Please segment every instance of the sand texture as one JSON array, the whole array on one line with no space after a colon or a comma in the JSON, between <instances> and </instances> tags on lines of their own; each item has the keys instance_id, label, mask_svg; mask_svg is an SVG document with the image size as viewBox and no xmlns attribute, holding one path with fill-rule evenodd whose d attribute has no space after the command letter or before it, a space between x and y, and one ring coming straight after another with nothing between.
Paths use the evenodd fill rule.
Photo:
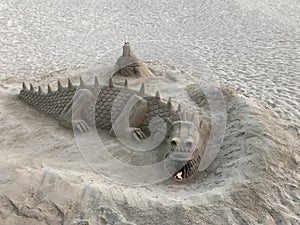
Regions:
<instances>
[{"instance_id":1,"label":"sand texture","mask_svg":"<svg viewBox=\"0 0 300 225\"><path fill-rule=\"evenodd\" d=\"M125 3L118 1L24 1L11 0L0 3L0 166L0 225L44 225L68 224L72 225L127 224L300 224L300 110L299 106L300 75L299 36L300 10L298 1L233 1L172 2L168 1L129 1ZM120 184L93 172L80 153L72 131L59 126L56 120L52 119L21 102L17 97L23 81L45 87L48 83L55 89L58 78L66 85L68 76L77 84L80 76L91 81L91 73L102 77L120 55L123 41L131 41L138 57L149 61L145 63L155 76L149 80L148 91L154 95L157 83L155 77L171 80L177 84L178 90L167 83L160 83L161 95L165 98L172 96L175 104L181 103L188 108L190 99L181 98L179 90L188 90L200 108L196 108L207 120L211 119L208 101L199 87L190 77L197 77L205 85L213 81L223 95L226 112L226 129L220 152L206 170L187 183L180 184L169 180L152 185L139 187ZM141 154L131 158L121 152L121 147L107 133L101 133L104 142L113 149L116 156L126 161L140 162ZM132 88L138 88L140 81L130 80ZM122 79L116 76L116 83L120 84Z\"/></svg>"}]
</instances>

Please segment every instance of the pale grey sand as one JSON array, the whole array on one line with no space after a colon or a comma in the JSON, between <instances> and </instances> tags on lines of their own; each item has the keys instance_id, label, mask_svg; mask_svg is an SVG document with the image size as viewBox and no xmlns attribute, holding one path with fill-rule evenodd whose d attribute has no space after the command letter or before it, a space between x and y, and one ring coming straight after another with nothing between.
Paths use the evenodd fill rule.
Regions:
<instances>
[{"instance_id":1,"label":"pale grey sand","mask_svg":"<svg viewBox=\"0 0 300 225\"><path fill-rule=\"evenodd\" d=\"M300 76L299 37L300 10L298 1L205 1L198 3L187 1L151 1L65 1L15 1L0 2L0 148L1 152L0 201L0 224L78 224L87 220L91 224L300 224L300 200L299 105ZM213 164L208 168L206 178L190 184L179 185L167 183L137 188L118 184L94 174L82 158L73 138L73 133L58 126L57 122L21 103L16 96L23 81L55 85L56 80L72 76L75 81L83 71L95 69L114 61L120 52L124 40L130 40L139 58L156 59L180 69L168 68L168 72L176 76L180 70L193 73L205 81L214 79L221 84L233 86L237 89L232 96L225 99L228 113L226 133L221 150Z\"/></svg>"}]
</instances>

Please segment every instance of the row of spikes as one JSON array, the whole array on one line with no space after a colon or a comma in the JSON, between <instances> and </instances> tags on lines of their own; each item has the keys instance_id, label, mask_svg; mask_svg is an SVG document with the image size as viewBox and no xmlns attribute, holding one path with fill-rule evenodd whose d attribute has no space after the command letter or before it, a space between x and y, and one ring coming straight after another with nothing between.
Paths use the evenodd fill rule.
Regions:
<instances>
[{"instance_id":1,"label":"row of spikes","mask_svg":"<svg viewBox=\"0 0 300 225\"><path fill-rule=\"evenodd\" d=\"M75 88L75 87L69 77L68 79L68 86L67 88L71 90ZM65 89L59 80L58 81L58 91L60 91L64 89ZM82 79L83 78L80 78L80 82L79 87L84 87L85 85ZM26 85L24 81L22 85L23 90L28 90L27 86ZM99 82L97 77L95 77L95 85L99 85ZM40 86L38 86L38 93L43 93L43 92ZM48 85L48 93L51 93L52 91L52 90L49 84ZM34 91L34 88L32 84L30 84L30 91Z\"/></svg>"},{"instance_id":2,"label":"row of spikes","mask_svg":"<svg viewBox=\"0 0 300 225\"><path fill-rule=\"evenodd\" d=\"M144 96L145 94L145 86L143 82L138 93L140 96ZM69 77L68 79L68 89L73 90L75 87ZM108 86L111 88L115 87L115 85L112 78L111 79L110 77ZM60 91L64 89L64 88L59 80L58 81L58 91ZM128 80L126 79L125 78L124 87L127 90L129 90ZM81 86L81 88L85 87L85 85L81 77L80 80L79 89ZM170 96L167 103L170 108L172 105L172 101ZM28 90L28 89L26 85L24 81L22 85L23 90ZM160 95L159 91L156 91L155 96L156 98L160 99ZM95 77L95 82L94 82L96 86L100 84L97 77ZM42 94L43 92L41 87L39 85L38 87L38 93ZM177 110L176 111L176 112L180 112L181 111L181 107L179 103ZM48 85L48 93L51 93L52 91L52 90L49 84ZM30 84L30 91L34 91L34 88L32 84Z\"/></svg>"},{"instance_id":3,"label":"row of spikes","mask_svg":"<svg viewBox=\"0 0 300 225\"><path fill-rule=\"evenodd\" d=\"M71 90L75 88L75 87L69 77L68 79L68 86L67 88ZM60 91L64 89L64 88L60 81L58 79L58 91ZM109 80L109 87L115 87L114 83L111 77ZM85 84L81 77L79 87L81 88L85 87ZM100 84L97 77L95 77L95 86L100 85ZM28 90L28 89L25 83L23 82L22 86L23 90ZM128 89L129 89L128 82L126 79L125 82L124 87ZM48 93L51 93L52 91L50 86L48 83ZM34 88L32 84L30 84L30 91L34 91ZM38 92L41 93L42 93L42 90L40 86L38 86Z\"/></svg>"}]
</instances>

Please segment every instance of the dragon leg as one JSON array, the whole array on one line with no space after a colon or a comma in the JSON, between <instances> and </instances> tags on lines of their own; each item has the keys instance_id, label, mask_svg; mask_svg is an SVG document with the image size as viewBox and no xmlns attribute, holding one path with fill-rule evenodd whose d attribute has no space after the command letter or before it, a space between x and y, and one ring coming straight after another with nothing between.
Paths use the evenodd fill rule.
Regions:
<instances>
[{"instance_id":1,"label":"dragon leg","mask_svg":"<svg viewBox=\"0 0 300 225\"><path fill-rule=\"evenodd\" d=\"M139 127L142 122L144 118L144 115L148 108L147 103L142 97L135 95L133 95L129 100L124 108L118 117L114 122L111 129L110 133L113 135L124 138L130 138L131 135L135 140L139 140L144 139L146 138L144 134L140 129Z\"/></svg>"},{"instance_id":2,"label":"dragon leg","mask_svg":"<svg viewBox=\"0 0 300 225\"><path fill-rule=\"evenodd\" d=\"M89 128L88 122L84 120L87 106L95 102L97 98L96 97L93 93L93 92L88 89L81 89L76 92L76 93L72 100L68 103L61 114L59 118L59 124L64 126L67 127L72 128L72 125L81 132L86 132Z\"/></svg>"}]
</instances>

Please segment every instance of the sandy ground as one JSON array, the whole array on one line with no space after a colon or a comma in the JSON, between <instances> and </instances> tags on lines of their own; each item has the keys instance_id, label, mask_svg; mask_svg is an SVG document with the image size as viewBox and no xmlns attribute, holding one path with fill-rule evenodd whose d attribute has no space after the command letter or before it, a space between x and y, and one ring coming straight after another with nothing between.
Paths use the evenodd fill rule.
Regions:
<instances>
[{"instance_id":1,"label":"sandy ground","mask_svg":"<svg viewBox=\"0 0 300 225\"><path fill-rule=\"evenodd\" d=\"M300 79L299 34L300 10L297 1L274 1L204 1L200 4L186 1L172 2L127 1L126 3L106 1L45 1L6 1L0 3L0 108L1 140L0 213L0 224L201 224L300 224L300 187L299 99ZM72 132L58 126L57 122L21 103L16 97L22 81L44 84L49 83L54 86L57 79L65 80L66 76L71 76L75 81L86 70L92 71L104 65L110 65L120 53L120 48L125 39L131 41L139 57L158 60L165 64L176 66L179 70L168 67L169 73L184 77L180 70L209 81L213 80L225 86L233 86L233 92L224 91L227 113L227 123L224 140L220 153L206 172L206 177L181 186L168 182L139 188L117 184L93 173L78 151Z\"/></svg>"}]
</instances>

